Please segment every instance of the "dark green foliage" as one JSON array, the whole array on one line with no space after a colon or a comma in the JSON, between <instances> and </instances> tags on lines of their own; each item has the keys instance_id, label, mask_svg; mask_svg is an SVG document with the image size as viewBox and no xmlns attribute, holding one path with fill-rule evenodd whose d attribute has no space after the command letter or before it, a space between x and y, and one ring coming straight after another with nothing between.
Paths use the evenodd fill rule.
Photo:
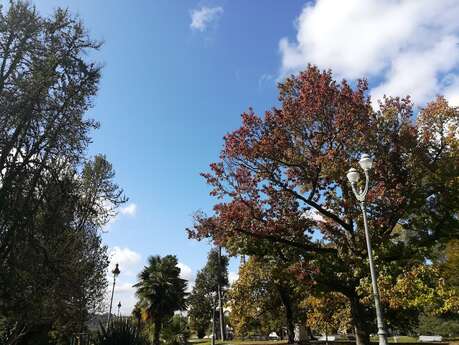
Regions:
<instances>
[{"instance_id":1,"label":"dark green foliage","mask_svg":"<svg viewBox=\"0 0 459 345\"><path fill-rule=\"evenodd\" d=\"M101 330L98 334L96 338L95 345L146 345L147 341L138 328L128 320L120 320L116 319L111 323L109 328L105 329L101 323Z\"/></svg>"},{"instance_id":2,"label":"dark green foliage","mask_svg":"<svg viewBox=\"0 0 459 345\"><path fill-rule=\"evenodd\" d=\"M153 341L155 345L159 345L160 341L160 336L163 325L173 317L175 311L185 310L186 306L186 281L179 277L180 273L177 257L170 255L164 257L156 256L150 256L148 260L148 264L139 275L139 282L134 285L137 289L137 295L140 300L139 306L144 312L149 320L153 323L154 329Z\"/></svg>"},{"instance_id":3,"label":"dark green foliage","mask_svg":"<svg viewBox=\"0 0 459 345\"><path fill-rule=\"evenodd\" d=\"M420 315L419 322L418 333L424 335L440 335L446 337L455 337L459 336L459 317L450 315L451 316L437 317L436 316Z\"/></svg>"},{"instance_id":4,"label":"dark green foliage","mask_svg":"<svg viewBox=\"0 0 459 345\"><path fill-rule=\"evenodd\" d=\"M170 321L165 324L162 334L162 339L166 345L183 345L187 344L187 341L190 335L189 327L188 327L186 318L179 315L174 315Z\"/></svg>"},{"instance_id":5,"label":"dark green foliage","mask_svg":"<svg viewBox=\"0 0 459 345\"><path fill-rule=\"evenodd\" d=\"M90 159L84 155L90 140L90 131L98 127L98 123L85 117L85 112L89 109L96 94L100 77L100 66L88 59L91 52L99 48L100 44L91 40L79 19L71 16L67 10L58 9L48 18L40 16L32 5L24 1L11 1L7 10L1 8L0 17L0 315L10 323L21 325L25 334L21 344L51 343L66 344L70 334L84 331L88 313L96 310L102 300L106 282L104 271L108 264L106 249L102 244L99 230L115 212L118 205L125 201L119 188L113 181L114 173L111 165L102 154Z\"/></svg>"},{"instance_id":6,"label":"dark green foliage","mask_svg":"<svg viewBox=\"0 0 459 345\"><path fill-rule=\"evenodd\" d=\"M212 308L215 308L217 304L216 296L218 283L220 279L223 292L228 286L228 264L229 260L227 256L222 255L219 264L218 251L214 249L209 252L207 263L203 269L197 273L194 288L188 300L189 306L189 315L192 329L197 333L198 338L204 337L210 326L212 315Z\"/></svg>"}]
</instances>

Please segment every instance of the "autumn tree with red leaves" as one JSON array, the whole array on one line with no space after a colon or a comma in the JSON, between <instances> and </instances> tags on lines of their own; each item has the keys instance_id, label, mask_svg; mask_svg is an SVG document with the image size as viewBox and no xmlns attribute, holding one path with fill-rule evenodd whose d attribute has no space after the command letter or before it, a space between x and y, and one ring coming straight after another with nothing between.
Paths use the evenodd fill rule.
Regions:
<instances>
[{"instance_id":1,"label":"autumn tree with red leaves","mask_svg":"<svg viewBox=\"0 0 459 345\"><path fill-rule=\"evenodd\" d=\"M190 237L201 239L209 236L235 254L259 254L265 250L276 250L290 256L300 278L312 282L324 291L337 292L347 297L358 344L369 344L369 333L375 330L373 306L363 303L359 286L369 273L361 213L346 177L349 168L356 165L361 153L369 153L374 159L367 202L367 210L377 269L390 268L394 278L407 267L425 260L432 245L459 236L457 213L459 206L459 165L458 134L459 112L440 97L415 115L410 99L386 98L379 104L379 110L374 110L371 104L366 81L358 80L353 87L346 81L336 82L330 71L322 71L310 65L304 72L279 84L280 107L273 108L260 118L252 109L242 115L242 126L224 137L224 145L218 162L211 164L211 172L203 175L218 200L212 216L197 214L193 228L189 230Z\"/></svg>"}]
</instances>

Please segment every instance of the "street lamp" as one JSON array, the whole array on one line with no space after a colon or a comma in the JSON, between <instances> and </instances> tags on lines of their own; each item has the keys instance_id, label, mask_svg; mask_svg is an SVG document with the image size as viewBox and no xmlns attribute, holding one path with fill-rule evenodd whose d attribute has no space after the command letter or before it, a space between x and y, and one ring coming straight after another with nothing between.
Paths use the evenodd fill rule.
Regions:
<instances>
[{"instance_id":1,"label":"street lamp","mask_svg":"<svg viewBox=\"0 0 459 345\"><path fill-rule=\"evenodd\" d=\"M215 292L211 292L211 296L212 304L211 302L212 312L212 332L211 345L215 345L215 341L216 339L215 334L216 330L215 321L215 311L217 304L216 300L217 296Z\"/></svg>"},{"instance_id":2,"label":"street lamp","mask_svg":"<svg viewBox=\"0 0 459 345\"><path fill-rule=\"evenodd\" d=\"M109 312L107 324L107 329L108 329L110 324L111 318L112 308L114 292L115 285L116 281L116 277L120 274L120 271L117 263L114 270L112 270L113 276L114 276L113 280L113 284L112 289L111 298Z\"/></svg>"},{"instance_id":3,"label":"street lamp","mask_svg":"<svg viewBox=\"0 0 459 345\"><path fill-rule=\"evenodd\" d=\"M369 171L372 167L372 159L366 154L363 153L358 163L364 172L365 176L365 186L363 190L358 190L356 185L360 178L360 174L356 169L352 168L347 172L347 177L351 184L354 195L359 202L363 217L364 225L364 229L367 246L372 284L372 287L375 303L379 341L379 345L387 345L387 334L385 330L380 302L379 290L377 284L375 267L374 267L372 251L366 215L365 204L365 199L368 191L369 183Z\"/></svg>"}]
</instances>

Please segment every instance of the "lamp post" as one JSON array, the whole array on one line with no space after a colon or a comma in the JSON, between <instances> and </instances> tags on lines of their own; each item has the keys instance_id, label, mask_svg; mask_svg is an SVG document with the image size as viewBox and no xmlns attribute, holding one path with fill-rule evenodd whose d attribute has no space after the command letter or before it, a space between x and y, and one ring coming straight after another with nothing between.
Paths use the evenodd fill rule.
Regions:
<instances>
[{"instance_id":1,"label":"lamp post","mask_svg":"<svg viewBox=\"0 0 459 345\"><path fill-rule=\"evenodd\" d=\"M363 217L364 225L364 229L367 247L373 292L376 312L379 341L379 345L387 345L387 334L385 330L382 311L380 301L379 290L377 284L375 267L374 267L372 251L366 215L365 203L365 199L368 192L369 182L369 171L372 167L372 159L366 154L363 153L358 163L364 172L365 176L365 186L363 190L358 190L356 185L360 178L360 175L356 169L352 168L347 172L347 177L351 184L354 195L359 202Z\"/></svg>"},{"instance_id":2,"label":"lamp post","mask_svg":"<svg viewBox=\"0 0 459 345\"><path fill-rule=\"evenodd\" d=\"M215 332L216 332L215 317L216 301L217 295L216 297L215 292L213 292L211 293L212 305L212 332L211 345L215 345L215 339L216 341Z\"/></svg>"},{"instance_id":3,"label":"lamp post","mask_svg":"<svg viewBox=\"0 0 459 345\"><path fill-rule=\"evenodd\" d=\"M113 279L113 283L111 296L109 312L107 324L107 329L109 328L111 319L112 311L113 298L114 294L114 290L116 282L116 278L120 273L120 271L117 263L114 270L112 272L114 277Z\"/></svg>"}]
</instances>

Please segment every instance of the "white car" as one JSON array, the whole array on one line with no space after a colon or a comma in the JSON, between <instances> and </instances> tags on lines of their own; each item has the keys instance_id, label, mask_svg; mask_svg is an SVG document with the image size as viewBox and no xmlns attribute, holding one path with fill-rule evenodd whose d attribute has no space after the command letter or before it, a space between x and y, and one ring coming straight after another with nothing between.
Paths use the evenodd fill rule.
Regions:
<instances>
[{"instance_id":1,"label":"white car","mask_svg":"<svg viewBox=\"0 0 459 345\"><path fill-rule=\"evenodd\" d=\"M271 332L273 333L270 333L268 337L269 337L270 340L279 340L280 338L277 334L276 332Z\"/></svg>"},{"instance_id":2,"label":"white car","mask_svg":"<svg viewBox=\"0 0 459 345\"><path fill-rule=\"evenodd\" d=\"M355 340L355 336L353 335L334 334L330 334L332 335L326 335L328 336L323 335L317 339L319 340L317 341L328 341L332 342L337 341L347 341L351 340L351 341Z\"/></svg>"}]
</instances>

